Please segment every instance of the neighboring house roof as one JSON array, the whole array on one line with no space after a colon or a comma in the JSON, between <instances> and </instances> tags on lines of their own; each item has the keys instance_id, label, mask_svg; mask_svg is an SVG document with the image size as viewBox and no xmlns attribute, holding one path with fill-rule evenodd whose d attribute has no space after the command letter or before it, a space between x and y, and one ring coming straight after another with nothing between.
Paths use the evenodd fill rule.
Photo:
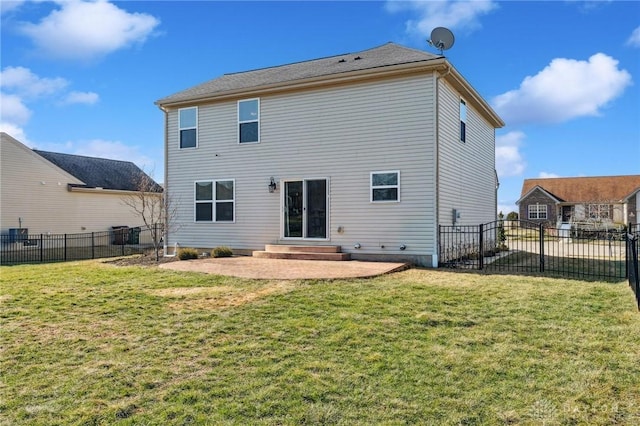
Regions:
<instances>
[{"instance_id":1,"label":"neighboring house roof","mask_svg":"<svg viewBox=\"0 0 640 426\"><path fill-rule=\"evenodd\" d=\"M240 94L261 93L329 82L338 80L345 81L379 75L387 72L414 71L427 66L441 69L451 83L473 101L495 127L503 127L504 123L491 108L447 61L444 57L419 50L405 47L394 43L388 43L381 46L361 51L249 71L226 74L156 101L158 106L186 106L197 102L236 96Z\"/></svg>"},{"instance_id":2,"label":"neighboring house roof","mask_svg":"<svg viewBox=\"0 0 640 426\"><path fill-rule=\"evenodd\" d=\"M521 197L518 203L537 188L540 188L555 198L560 202L569 203L602 203L606 202L619 203L624 201L632 195L640 190L640 175L628 175L622 176L578 177L525 179L522 186Z\"/></svg>"},{"instance_id":3,"label":"neighboring house roof","mask_svg":"<svg viewBox=\"0 0 640 426\"><path fill-rule=\"evenodd\" d=\"M138 191L141 178L149 178L141 169L132 162L100 158L43 151L33 149L33 151L66 172L80 180L89 188L101 188L111 190ZM154 192L162 192L162 187L154 182Z\"/></svg>"}]
</instances>

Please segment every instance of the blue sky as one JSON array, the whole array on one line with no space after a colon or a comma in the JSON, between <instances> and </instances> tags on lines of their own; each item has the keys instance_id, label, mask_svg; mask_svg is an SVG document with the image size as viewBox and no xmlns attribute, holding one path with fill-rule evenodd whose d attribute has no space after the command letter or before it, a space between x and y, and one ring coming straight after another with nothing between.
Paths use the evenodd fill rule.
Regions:
<instances>
[{"instance_id":1,"label":"blue sky","mask_svg":"<svg viewBox=\"0 0 640 426\"><path fill-rule=\"evenodd\" d=\"M141 1L1 1L1 23L0 128L32 148L133 161L163 181L163 115L153 101L223 74L364 50L390 41L437 54L426 42L433 27L448 26L456 36L454 46L444 54L507 123L496 135L496 163L500 182L499 211L514 211L524 178L640 174L640 1L366 1L344 2L315 1L293 2Z\"/></svg>"}]
</instances>

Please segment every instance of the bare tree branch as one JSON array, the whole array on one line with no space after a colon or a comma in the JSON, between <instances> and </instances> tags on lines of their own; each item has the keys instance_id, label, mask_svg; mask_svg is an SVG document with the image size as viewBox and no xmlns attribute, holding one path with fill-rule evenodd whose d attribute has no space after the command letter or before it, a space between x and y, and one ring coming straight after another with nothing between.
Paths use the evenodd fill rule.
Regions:
<instances>
[{"instance_id":1,"label":"bare tree branch","mask_svg":"<svg viewBox=\"0 0 640 426\"><path fill-rule=\"evenodd\" d=\"M143 172L136 177L135 183L136 191L122 197L121 201L126 206L135 214L140 218L145 226L151 233L152 242L156 253L156 260L159 260L159 250L169 231L176 228L175 219L177 216L177 203L172 202L169 198L166 191L152 178L150 173Z\"/></svg>"}]
</instances>

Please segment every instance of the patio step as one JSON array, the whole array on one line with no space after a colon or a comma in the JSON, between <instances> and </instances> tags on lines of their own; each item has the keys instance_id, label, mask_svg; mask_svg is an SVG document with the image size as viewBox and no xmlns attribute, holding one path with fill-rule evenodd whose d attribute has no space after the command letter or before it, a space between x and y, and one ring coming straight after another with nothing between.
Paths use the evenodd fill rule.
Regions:
<instances>
[{"instance_id":1,"label":"patio step","mask_svg":"<svg viewBox=\"0 0 640 426\"><path fill-rule=\"evenodd\" d=\"M282 259L314 260L337 261L343 261L350 260L350 254L341 252L341 246L313 246L291 245L277 245L266 245L264 251L254 251L252 256L259 258Z\"/></svg>"}]
</instances>

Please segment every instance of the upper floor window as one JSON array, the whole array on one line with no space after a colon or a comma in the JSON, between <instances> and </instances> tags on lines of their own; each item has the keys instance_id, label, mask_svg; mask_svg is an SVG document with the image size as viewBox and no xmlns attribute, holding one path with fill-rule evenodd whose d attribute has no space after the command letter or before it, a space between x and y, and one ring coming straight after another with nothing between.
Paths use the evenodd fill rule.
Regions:
<instances>
[{"instance_id":1,"label":"upper floor window","mask_svg":"<svg viewBox=\"0 0 640 426\"><path fill-rule=\"evenodd\" d=\"M260 106L259 99L251 99L249 100L243 100L238 102L238 127L239 143L258 143L260 139L259 121L260 117Z\"/></svg>"},{"instance_id":2,"label":"upper floor window","mask_svg":"<svg viewBox=\"0 0 640 426\"><path fill-rule=\"evenodd\" d=\"M235 181L231 179L224 180L202 181L195 182L195 222L234 222L235 218Z\"/></svg>"},{"instance_id":3,"label":"upper floor window","mask_svg":"<svg viewBox=\"0 0 640 426\"><path fill-rule=\"evenodd\" d=\"M179 130L180 148L193 148L197 147L197 119L198 111L197 107L192 107L188 108L183 108L179 110Z\"/></svg>"},{"instance_id":4,"label":"upper floor window","mask_svg":"<svg viewBox=\"0 0 640 426\"><path fill-rule=\"evenodd\" d=\"M460 99L460 107L459 111L460 121L460 139L462 142L466 142L466 122L467 110L466 103L464 100Z\"/></svg>"},{"instance_id":5,"label":"upper floor window","mask_svg":"<svg viewBox=\"0 0 640 426\"><path fill-rule=\"evenodd\" d=\"M400 171L385 171L383 172L371 172L370 181L370 202L399 202L400 190Z\"/></svg>"},{"instance_id":6,"label":"upper floor window","mask_svg":"<svg viewBox=\"0 0 640 426\"><path fill-rule=\"evenodd\" d=\"M528 206L528 218L531 219L547 219L547 205L545 204L533 204Z\"/></svg>"}]
</instances>

